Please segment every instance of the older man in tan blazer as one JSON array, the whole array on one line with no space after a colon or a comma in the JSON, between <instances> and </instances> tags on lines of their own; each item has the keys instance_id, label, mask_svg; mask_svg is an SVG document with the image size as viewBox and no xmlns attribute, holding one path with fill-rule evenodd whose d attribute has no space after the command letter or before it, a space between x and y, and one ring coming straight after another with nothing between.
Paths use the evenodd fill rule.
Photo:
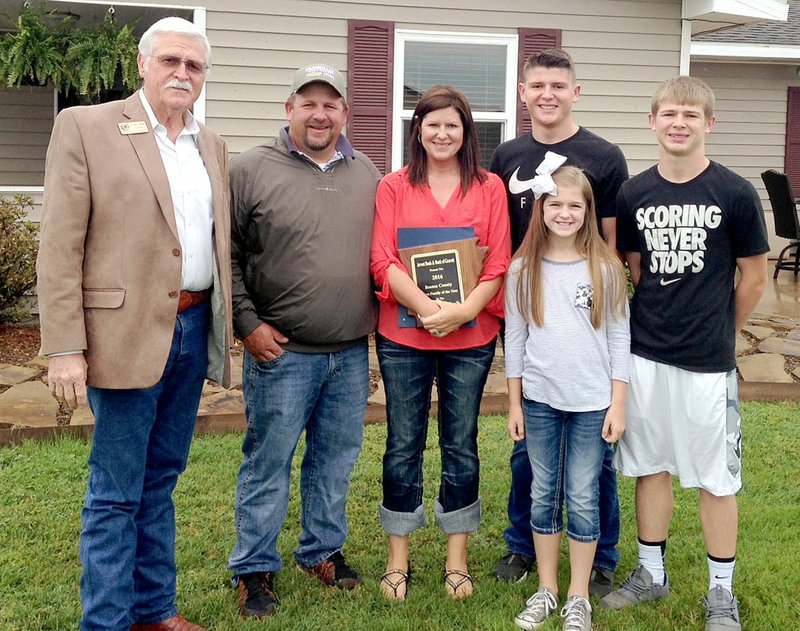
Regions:
<instances>
[{"instance_id":1,"label":"older man in tan blazer","mask_svg":"<svg viewBox=\"0 0 800 631\"><path fill-rule=\"evenodd\" d=\"M211 54L207 37L190 22L168 17L154 24L140 39L138 64L144 87L125 101L63 110L56 120L47 156L38 279L43 354L49 356L48 382L54 394L74 407L88 397L95 419L80 543L82 630L186 631L203 629L179 616L176 606L175 521L171 494L186 464L204 377L229 384L230 309L230 268L227 152L222 139L194 119L190 109L202 90Z\"/></svg>"}]
</instances>

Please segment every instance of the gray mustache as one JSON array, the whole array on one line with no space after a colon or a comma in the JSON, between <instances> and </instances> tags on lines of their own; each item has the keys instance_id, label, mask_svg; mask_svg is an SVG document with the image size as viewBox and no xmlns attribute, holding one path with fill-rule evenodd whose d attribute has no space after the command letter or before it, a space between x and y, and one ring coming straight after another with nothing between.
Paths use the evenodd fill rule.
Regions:
<instances>
[{"instance_id":1,"label":"gray mustache","mask_svg":"<svg viewBox=\"0 0 800 631\"><path fill-rule=\"evenodd\" d=\"M193 88L192 84L188 81L184 81L173 79L166 84L166 88L176 88L185 90L189 92L189 93L193 93Z\"/></svg>"}]
</instances>

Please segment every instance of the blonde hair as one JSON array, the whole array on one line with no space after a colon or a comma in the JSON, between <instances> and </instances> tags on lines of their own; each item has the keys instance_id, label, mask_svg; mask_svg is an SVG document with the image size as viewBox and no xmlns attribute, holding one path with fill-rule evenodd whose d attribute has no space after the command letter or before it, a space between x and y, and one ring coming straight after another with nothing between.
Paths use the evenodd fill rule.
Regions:
<instances>
[{"instance_id":1,"label":"blonde hair","mask_svg":"<svg viewBox=\"0 0 800 631\"><path fill-rule=\"evenodd\" d=\"M586 259L593 290L591 310L591 323L596 330L602 325L603 311L623 317L627 298L627 287L623 265L615 252L602 240L597 225L594 198L590 182L581 170L573 166L565 166L556 170L552 176L558 188L577 187L586 203L586 211L583 224L576 235L575 247L580 256ZM548 245L548 231L543 218L543 206L550 194L544 194L535 202L528 229L522 242L513 258L520 260L516 291L516 297L520 312L525 321L539 327L543 327L545 308L541 283L541 262Z\"/></svg>"},{"instance_id":2,"label":"blonde hair","mask_svg":"<svg viewBox=\"0 0 800 631\"><path fill-rule=\"evenodd\" d=\"M702 108L706 119L714 118L715 102L715 95L707 83L695 77L681 75L664 81L656 90L652 98L651 107L651 113L654 117L663 103L674 103L682 105L694 105Z\"/></svg>"}]
</instances>

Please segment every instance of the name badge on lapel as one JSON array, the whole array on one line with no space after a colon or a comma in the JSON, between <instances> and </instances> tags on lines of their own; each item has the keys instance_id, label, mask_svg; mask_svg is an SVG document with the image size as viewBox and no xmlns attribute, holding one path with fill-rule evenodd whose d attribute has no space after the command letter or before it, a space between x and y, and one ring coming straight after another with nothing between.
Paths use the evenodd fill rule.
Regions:
<instances>
[{"instance_id":1,"label":"name badge on lapel","mask_svg":"<svg viewBox=\"0 0 800 631\"><path fill-rule=\"evenodd\" d=\"M146 123L143 121L132 121L130 122L126 122L118 123L118 127L122 135L128 135L137 134L148 133L148 129Z\"/></svg>"}]
</instances>

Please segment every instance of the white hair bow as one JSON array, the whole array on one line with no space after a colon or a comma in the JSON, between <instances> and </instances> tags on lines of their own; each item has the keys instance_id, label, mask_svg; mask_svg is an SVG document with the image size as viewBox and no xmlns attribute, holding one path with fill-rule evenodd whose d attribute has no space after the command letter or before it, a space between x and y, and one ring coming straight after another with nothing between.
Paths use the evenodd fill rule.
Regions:
<instances>
[{"instance_id":1,"label":"white hair bow","mask_svg":"<svg viewBox=\"0 0 800 631\"><path fill-rule=\"evenodd\" d=\"M537 176L533 178L531 189L534 195L535 199L539 199L545 193L553 195L557 195L557 186L552 177L552 173L562 165L567 159L567 157L548 151L545 155L544 159L536 169Z\"/></svg>"},{"instance_id":2,"label":"white hair bow","mask_svg":"<svg viewBox=\"0 0 800 631\"><path fill-rule=\"evenodd\" d=\"M558 188L550 175L565 162L567 158L553 152L548 151L545 155L544 159L536 170L537 175L534 178L526 180L518 180L519 166L513 173L508 183L509 190L513 195L521 194L528 190L531 190L536 200L546 193L555 195Z\"/></svg>"}]
</instances>

